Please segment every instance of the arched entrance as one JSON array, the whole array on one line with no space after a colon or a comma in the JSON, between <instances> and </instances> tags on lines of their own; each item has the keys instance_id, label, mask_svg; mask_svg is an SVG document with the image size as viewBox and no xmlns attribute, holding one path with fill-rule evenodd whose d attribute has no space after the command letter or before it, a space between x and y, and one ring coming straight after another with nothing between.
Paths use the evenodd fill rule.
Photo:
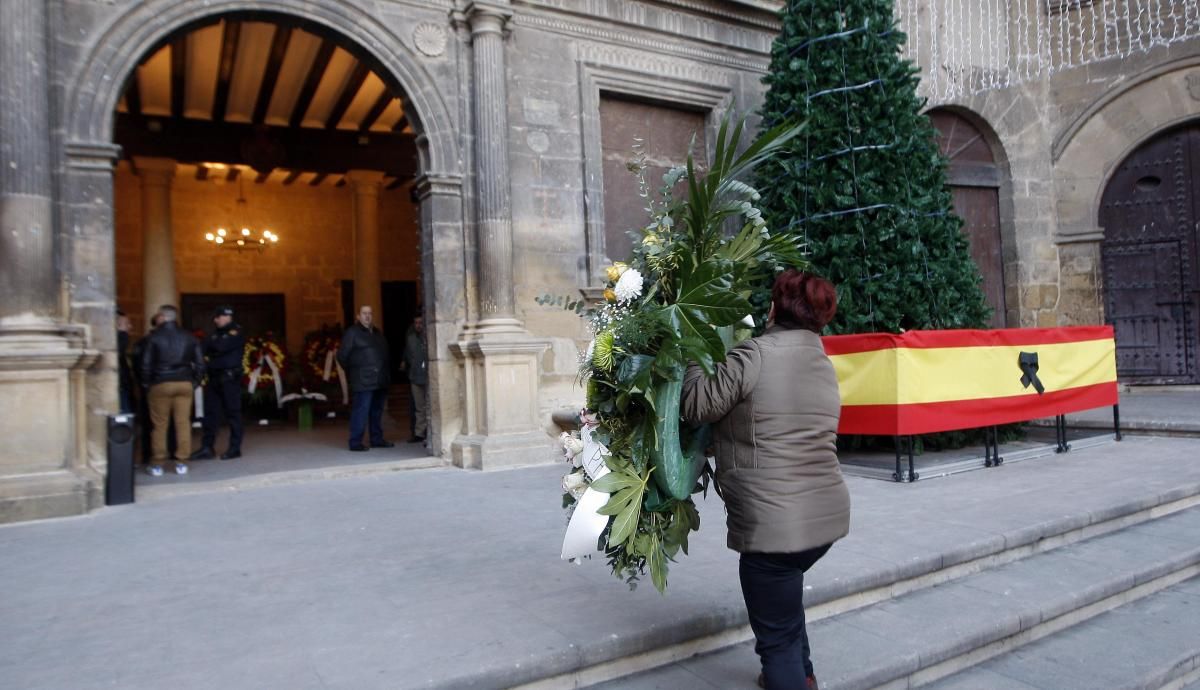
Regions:
<instances>
[{"instance_id":1,"label":"arched entrance","mask_svg":"<svg viewBox=\"0 0 1200 690\"><path fill-rule=\"evenodd\" d=\"M1118 374L1124 382L1148 384L1200 384L1200 258L1198 254L1200 210L1200 123L1192 123L1159 134L1141 145L1120 164L1104 189L1098 221L1104 230L1102 253L1106 321L1116 329Z\"/></svg>"},{"instance_id":2,"label":"arched entrance","mask_svg":"<svg viewBox=\"0 0 1200 690\"><path fill-rule=\"evenodd\" d=\"M460 331L465 316L462 268L463 207L459 109L448 105L458 97L450 60L430 65L396 32L403 28L349 2L313 3L302 0L214 0L204 3L179 3L172 0L149 0L129 6L105 25L100 38L85 48L64 88L63 173L57 181L64 202L60 208L62 226L72 228L64 258L64 271L73 285L68 304L70 321L94 324L98 332L110 333L117 294L113 267L116 262L113 164L121 152L114 144L120 100L127 95L125 87L143 59L169 43L172 36L228 16L282 20L338 36L340 45L351 45L378 76L403 91L418 160L411 192L418 205L422 251L421 291L426 295L446 296L444 300L428 299L423 305L429 336L433 452L445 453L461 420L460 375L445 343ZM105 367L88 373L86 409L114 409L117 397L115 367ZM105 418L93 415L87 419L88 461L99 473L104 473ZM101 348L113 348L111 338L100 336ZM413 25L430 14L414 10ZM448 390L450 395L438 396L438 389Z\"/></svg>"},{"instance_id":3,"label":"arched entrance","mask_svg":"<svg viewBox=\"0 0 1200 690\"><path fill-rule=\"evenodd\" d=\"M939 150L948 160L947 180L953 197L954 210L964 222L963 231L969 238L971 254L982 276L985 297L993 312L990 322L991 328L1004 328L1007 324L1006 290L1000 206L1003 175L991 145L980 128L964 115L954 110L939 107L928 114L938 133Z\"/></svg>"},{"instance_id":4,"label":"arched entrance","mask_svg":"<svg viewBox=\"0 0 1200 690\"><path fill-rule=\"evenodd\" d=\"M209 18L173 33L141 60L118 103L114 137L122 152L115 183L117 305L132 317L134 339L149 330L145 323L161 304L178 305L182 327L204 339L216 307L232 307L239 333L247 339L246 372L237 371L247 421L253 421L242 471L260 473L280 464L265 459L287 445L326 451L294 458L292 465L337 462L330 452L343 446L348 403L329 356L341 331L354 323L358 305L370 305L391 349L392 383L384 433L391 438L425 437L426 425L413 420L409 381L403 368L406 337L420 301L420 238L413 192L418 163L411 99L364 50L322 26L278 14L232 13ZM322 400L278 404L287 394L322 394ZM236 451L239 443L214 440L202 445L216 454L215 442ZM196 416L212 417L214 410L197 405ZM264 368L258 353L271 352L271 366ZM295 433L303 405L305 433ZM405 454L423 455L419 446L405 446ZM285 433L255 434L264 425ZM219 372L227 391L228 371ZM309 430L308 409L317 422Z\"/></svg>"}]
</instances>

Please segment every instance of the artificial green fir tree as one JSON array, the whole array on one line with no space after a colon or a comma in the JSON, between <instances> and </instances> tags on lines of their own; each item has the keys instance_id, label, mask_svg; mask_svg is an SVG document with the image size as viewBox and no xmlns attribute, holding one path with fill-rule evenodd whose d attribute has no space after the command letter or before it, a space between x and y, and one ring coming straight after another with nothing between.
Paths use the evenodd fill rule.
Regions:
<instances>
[{"instance_id":1,"label":"artificial green fir tree","mask_svg":"<svg viewBox=\"0 0 1200 690\"><path fill-rule=\"evenodd\" d=\"M951 196L946 186L945 161L938 151L934 128L922 111L924 100L917 95L917 69L899 52L906 39L893 20L892 0L790 0L781 14L782 31L773 46L768 93L762 111L764 129L789 121L805 121L807 129L758 173L763 208L772 230L799 233L808 241L813 268L838 286L839 310L830 330L835 333L898 332L902 330L986 327L989 312L959 219L953 214Z\"/></svg>"}]
</instances>

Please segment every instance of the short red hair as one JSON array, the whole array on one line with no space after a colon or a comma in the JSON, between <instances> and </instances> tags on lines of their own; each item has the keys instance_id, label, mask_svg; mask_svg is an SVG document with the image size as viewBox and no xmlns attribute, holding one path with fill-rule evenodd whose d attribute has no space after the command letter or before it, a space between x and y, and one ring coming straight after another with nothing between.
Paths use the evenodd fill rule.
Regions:
<instances>
[{"instance_id":1,"label":"short red hair","mask_svg":"<svg viewBox=\"0 0 1200 690\"><path fill-rule=\"evenodd\" d=\"M772 288L772 301L775 312L775 323L788 328L802 328L819 333L835 316L837 308L837 297L835 288L830 282L821 277L794 269L789 269L778 275Z\"/></svg>"}]
</instances>

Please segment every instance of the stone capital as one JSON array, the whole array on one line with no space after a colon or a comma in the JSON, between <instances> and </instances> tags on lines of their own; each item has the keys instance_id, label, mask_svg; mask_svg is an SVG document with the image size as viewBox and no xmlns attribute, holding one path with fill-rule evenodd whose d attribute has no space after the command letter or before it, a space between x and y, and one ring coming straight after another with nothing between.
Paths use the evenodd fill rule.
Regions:
<instances>
[{"instance_id":1,"label":"stone capital","mask_svg":"<svg viewBox=\"0 0 1200 690\"><path fill-rule=\"evenodd\" d=\"M463 180L461 175L448 175L426 174L417 178L412 185L417 199L423 201L426 197L439 195L461 196Z\"/></svg>"},{"instance_id":2,"label":"stone capital","mask_svg":"<svg viewBox=\"0 0 1200 690\"><path fill-rule=\"evenodd\" d=\"M372 170L351 170L346 173L346 179L358 193L378 193L384 177L384 172Z\"/></svg>"},{"instance_id":3,"label":"stone capital","mask_svg":"<svg viewBox=\"0 0 1200 690\"><path fill-rule=\"evenodd\" d=\"M138 175L143 180L143 184L168 184L174 175L178 164L175 160L167 158L145 157L134 157L133 162Z\"/></svg>"},{"instance_id":4,"label":"stone capital","mask_svg":"<svg viewBox=\"0 0 1200 690\"><path fill-rule=\"evenodd\" d=\"M468 4L464 11L465 18L469 25L473 36L492 33L502 35L513 15L512 7L505 3L485 2L476 1Z\"/></svg>"}]
</instances>

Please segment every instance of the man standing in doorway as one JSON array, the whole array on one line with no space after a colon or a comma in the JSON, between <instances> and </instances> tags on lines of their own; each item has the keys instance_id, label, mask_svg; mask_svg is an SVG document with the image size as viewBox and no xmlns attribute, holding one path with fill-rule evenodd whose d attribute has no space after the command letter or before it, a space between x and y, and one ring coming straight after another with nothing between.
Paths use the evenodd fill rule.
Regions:
<instances>
[{"instance_id":1,"label":"man standing in doorway","mask_svg":"<svg viewBox=\"0 0 1200 690\"><path fill-rule=\"evenodd\" d=\"M373 310L371 306L360 306L357 321L345 330L336 358L346 372L351 395L351 407L349 449L353 451L365 451L369 449L361 442L365 428L369 425L370 447L386 448L395 446L383 438L382 415L390 379L388 345L381 331L373 326Z\"/></svg>"},{"instance_id":2,"label":"man standing in doorway","mask_svg":"<svg viewBox=\"0 0 1200 690\"><path fill-rule=\"evenodd\" d=\"M427 351L422 316L416 316L406 334L404 354L404 364L410 384L412 415L412 435L408 442L413 443L424 442L427 433L428 419L428 392Z\"/></svg>"},{"instance_id":3,"label":"man standing in doorway","mask_svg":"<svg viewBox=\"0 0 1200 690\"><path fill-rule=\"evenodd\" d=\"M231 460L241 457L240 449L243 435L241 403L243 364L245 338L239 325L233 322L233 307L223 306L216 310L213 320L215 329L204 342L203 351L207 361L208 382L205 390L202 447L191 456L193 460L210 459L215 456L215 440L222 418L228 421L230 432L227 450L220 456L220 460Z\"/></svg>"},{"instance_id":4,"label":"man standing in doorway","mask_svg":"<svg viewBox=\"0 0 1200 690\"><path fill-rule=\"evenodd\" d=\"M161 476L167 457L167 428L173 417L177 443L175 473L186 476L188 470L186 462L190 454L191 434L189 418L193 400L193 391L203 377L205 366L199 343L194 336L178 326L178 311L174 306L164 305L160 310L162 325L150 333L140 360L140 380L148 394L149 410L152 426L152 459L148 472L153 476Z\"/></svg>"}]
</instances>

